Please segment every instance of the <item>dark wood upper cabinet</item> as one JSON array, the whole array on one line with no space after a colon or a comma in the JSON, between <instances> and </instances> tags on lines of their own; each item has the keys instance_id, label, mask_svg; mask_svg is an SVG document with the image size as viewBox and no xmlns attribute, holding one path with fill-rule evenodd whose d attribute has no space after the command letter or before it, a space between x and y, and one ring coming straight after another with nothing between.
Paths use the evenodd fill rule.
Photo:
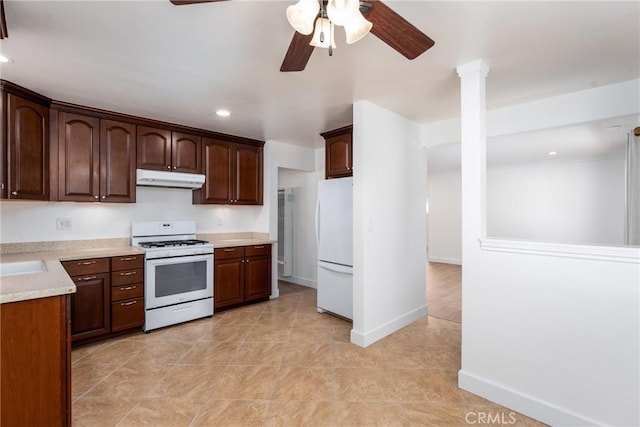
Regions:
<instances>
[{"instance_id":1,"label":"dark wood upper cabinet","mask_svg":"<svg viewBox=\"0 0 640 427\"><path fill-rule=\"evenodd\" d=\"M134 202L136 189L136 125L108 120L101 120L100 125L100 201L115 202Z\"/></svg>"},{"instance_id":2,"label":"dark wood upper cabinet","mask_svg":"<svg viewBox=\"0 0 640 427\"><path fill-rule=\"evenodd\" d=\"M137 167L143 169L170 171L188 173L201 173L202 168L201 163L201 137L187 133L175 132L165 129L155 128L143 126L138 126L138 149Z\"/></svg>"},{"instance_id":3,"label":"dark wood upper cabinet","mask_svg":"<svg viewBox=\"0 0 640 427\"><path fill-rule=\"evenodd\" d=\"M135 202L136 126L131 124L109 120L101 120L95 117L60 111L58 118L58 185L59 191L58 200L66 201Z\"/></svg>"},{"instance_id":4,"label":"dark wood upper cabinet","mask_svg":"<svg viewBox=\"0 0 640 427\"><path fill-rule=\"evenodd\" d=\"M11 199L49 200L49 108L43 105L10 93L4 93L4 100L6 118L2 117L6 124L6 148L2 147L3 156L7 157L2 162L2 196Z\"/></svg>"},{"instance_id":5,"label":"dark wood upper cabinet","mask_svg":"<svg viewBox=\"0 0 640 427\"><path fill-rule=\"evenodd\" d=\"M194 191L194 203L209 204L229 204L232 199L232 165L233 154L232 143L208 138L203 138L202 147L203 171L205 175L205 182L202 188Z\"/></svg>"},{"instance_id":6,"label":"dark wood upper cabinet","mask_svg":"<svg viewBox=\"0 0 640 427\"><path fill-rule=\"evenodd\" d=\"M255 146L236 144L235 155L234 187L235 193L235 200L234 204L259 205L263 205L263 148Z\"/></svg>"},{"instance_id":7,"label":"dark wood upper cabinet","mask_svg":"<svg viewBox=\"0 0 640 427\"><path fill-rule=\"evenodd\" d=\"M201 137L187 134L184 133L172 132L172 170L176 172L193 173L201 173L202 169L201 164Z\"/></svg>"},{"instance_id":8,"label":"dark wood upper cabinet","mask_svg":"<svg viewBox=\"0 0 640 427\"><path fill-rule=\"evenodd\" d=\"M99 201L100 149L99 150L100 122L98 118L64 112L59 112L58 133L59 190L58 199L62 201Z\"/></svg>"},{"instance_id":9,"label":"dark wood upper cabinet","mask_svg":"<svg viewBox=\"0 0 640 427\"><path fill-rule=\"evenodd\" d=\"M325 138L325 179L351 176L353 175L352 166L352 155L353 151L352 136L352 126L348 126L330 131L320 134Z\"/></svg>"},{"instance_id":10,"label":"dark wood upper cabinet","mask_svg":"<svg viewBox=\"0 0 640 427\"><path fill-rule=\"evenodd\" d=\"M171 134L170 130L154 128L143 126L138 126L137 135L137 167L142 169L161 170L166 171L171 170Z\"/></svg>"},{"instance_id":11,"label":"dark wood upper cabinet","mask_svg":"<svg viewBox=\"0 0 640 427\"><path fill-rule=\"evenodd\" d=\"M203 138L202 143L203 172L206 178L202 189L195 190L193 194L193 202L199 204L224 204L263 205L263 147L207 138Z\"/></svg>"}]
</instances>

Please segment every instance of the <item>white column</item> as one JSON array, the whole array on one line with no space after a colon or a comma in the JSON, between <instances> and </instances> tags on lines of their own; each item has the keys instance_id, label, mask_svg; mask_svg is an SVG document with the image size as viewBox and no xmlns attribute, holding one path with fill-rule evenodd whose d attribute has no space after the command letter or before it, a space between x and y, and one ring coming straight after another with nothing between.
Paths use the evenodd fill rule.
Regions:
<instances>
[{"instance_id":1,"label":"white column","mask_svg":"<svg viewBox=\"0 0 640 427\"><path fill-rule=\"evenodd\" d=\"M461 165L462 223L462 261L464 266L465 252L478 248L478 239L486 237L486 211L485 206L486 198L486 79L489 69L488 65L483 60L477 60L456 68L461 80Z\"/></svg>"}]
</instances>

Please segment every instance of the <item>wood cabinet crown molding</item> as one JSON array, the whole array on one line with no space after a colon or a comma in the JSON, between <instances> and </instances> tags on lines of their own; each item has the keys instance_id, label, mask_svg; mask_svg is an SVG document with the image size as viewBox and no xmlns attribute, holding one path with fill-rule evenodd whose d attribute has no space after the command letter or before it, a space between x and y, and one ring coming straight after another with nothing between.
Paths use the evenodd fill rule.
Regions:
<instances>
[{"instance_id":1,"label":"wood cabinet crown molding","mask_svg":"<svg viewBox=\"0 0 640 427\"><path fill-rule=\"evenodd\" d=\"M175 132L182 132L198 136L225 140L227 141L263 147L266 141L221 133L217 132L148 118L91 107L84 106L60 101L51 100L51 108L60 111L81 114L90 114L95 117L103 119L116 120L153 128L160 128Z\"/></svg>"},{"instance_id":2,"label":"wood cabinet crown molding","mask_svg":"<svg viewBox=\"0 0 640 427\"><path fill-rule=\"evenodd\" d=\"M0 79L0 92L5 93L11 93L25 99L42 105L49 108L52 102L51 99L38 93L6 80Z\"/></svg>"},{"instance_id":3,"label":"wood cabinet crown molding","mask_svg":"<svg viewBox=\"0 0 640 427\"><path fill-rule=\"evenodd\" d=\"M348 125L343 127L328 131L326 131L319 134L325 139L350 133L352 133L353 129L353 125Z\"/></svg>"},{"instance_id":4,"label":"wood cabinet crown molding","mask_svg":"<svg viewBox=\"0 0 640 427\"><path fill-rule=\"evenodd\" d=\"M79 114L90 114L98 118L128 122L128 123L152 127L159 127L178 132L184 132L195 135L250 145L264 147L265 141L217 132L148 118L91 107L71 103L52 99L26 88L4 79L0 79L0 92L9 92L24 98L51 108L61 111Z\"/></svg>"}]
</instances>

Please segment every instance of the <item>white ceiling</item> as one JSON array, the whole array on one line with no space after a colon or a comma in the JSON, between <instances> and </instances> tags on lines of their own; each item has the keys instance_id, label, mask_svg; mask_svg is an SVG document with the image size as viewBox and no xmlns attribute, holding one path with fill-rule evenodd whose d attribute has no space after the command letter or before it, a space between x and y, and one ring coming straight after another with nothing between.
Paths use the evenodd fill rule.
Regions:
<instances>
[{"instance_id":1,"label":"white ceiling","mask_svg":"<svg viewBox=\"0 0 640 427\"><path fill-rule=\"evenodd\" d=\"M342 29L336 30L338 47L331 58L324 49L316 49L304 72L280 73L279 68L293 33L283 13L291 1L232 1L175 7L166 0L145 1L5 1L9 38L1 41L0 52L15 61L0 67L1 77L58 100L107 109L252 138L319 147L323 140L317 133L352 123L351 104L363 98L421 123L454 117L459 113L459 80L455 71L456 66L482 57L492 68L486 85L489 109L637 78L640 74L640 2L588 1L549 2L539 1L480 2L386 1L388 5L435 40L435 47L410 62L371 34L352 46L344 43ZM217 108L228 108L233 116L221 119L213 114Z\"/></svg>"}]
</instances>

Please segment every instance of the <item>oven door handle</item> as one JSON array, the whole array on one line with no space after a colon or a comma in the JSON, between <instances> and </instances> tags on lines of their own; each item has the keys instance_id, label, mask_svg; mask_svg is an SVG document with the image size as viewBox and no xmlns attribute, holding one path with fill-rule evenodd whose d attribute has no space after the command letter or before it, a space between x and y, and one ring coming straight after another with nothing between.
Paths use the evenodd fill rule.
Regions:
<instances>
[{"instance_id":1,"label":"oven door handle","mask_svg":"<svg viewBox=\"0 0 640 427\"><path fill-rule=\"evenodd\" d=\"M201 255L192 255L173 257L147 259L146 264L147 268L155 266L164 265L171 265L188 263L202 261L213 261L213 254L203 254Z\"/></svg>"}]
</instances>

